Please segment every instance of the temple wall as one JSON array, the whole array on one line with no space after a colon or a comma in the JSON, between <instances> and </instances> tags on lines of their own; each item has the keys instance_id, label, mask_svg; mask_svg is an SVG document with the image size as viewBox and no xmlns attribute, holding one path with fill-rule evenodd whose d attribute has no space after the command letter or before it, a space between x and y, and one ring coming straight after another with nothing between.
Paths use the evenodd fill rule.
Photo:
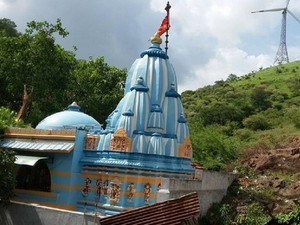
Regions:
<instances>
[{"instance_id":1,"label":"temple wall","mask_svg":"<svg viewBox=\"0 0 300 225\"><path fill-rule=\"evenodd\" d=\"M202 216L204 216L209 208L213 203L220 202L227 192L227 189L231 184L235 177L231 174L227 174L219 172L213 171L202 170L200 176L198 180L185 180L171 179L165 178L162 182L162 188L158 194L158 202L163 201L169 199L177 198L183 195L193 192L197 192L199 198L200 210Z\"/></svg>"},{"instance_id":2,"label":"temple wall","mask_svg":"<svg viewBox=\"0 0 300 225\"><path fill-rule=\"evenodd\" d=\"M201 215L204 216L209 208L213 203L221 201L226 194L228 188L234 179L234 175L211 171L204 171L201 172L200 180L183 180L164 178L162 179L161 188L158 192L157 197L158 202L179 197L185 194L193 192L198 192ZM4 207L0 205L0 225L18 225L23 224L46 225L54 225L61 224L59 225L76 224L89 225L98 224L98 219L94 213L89 214L85 214L78 212L50 208L33 204L13 203Z\"/></svg>"},{"instance_id":3,"label":"temple wall","mask_svg":"<svg viewBox=\"0 0 300 225\"><path fill-rule=\"evenodd\" d=\"M0 224L3 225L30 225L68 225L72 224L89 225L99 224L99 219L94 215L84 215L83 213L71 211L55 209L42 206L38 206L34 204L12 203L6 206L0 206Z\"/></svg>"}]
</instances>

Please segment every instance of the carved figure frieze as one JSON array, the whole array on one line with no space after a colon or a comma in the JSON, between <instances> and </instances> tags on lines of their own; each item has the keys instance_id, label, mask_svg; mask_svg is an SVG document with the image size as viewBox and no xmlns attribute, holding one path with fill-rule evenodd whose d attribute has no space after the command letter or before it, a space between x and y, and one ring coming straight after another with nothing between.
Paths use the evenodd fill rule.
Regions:
<instances>
[{"instance_id":1,"label":"carved figure frieze","mask_svg":"<svg viewBox=\"0 0 300 225\"><path fill-rule=\"evenodd\" d=\"M130 150L131 144L131 140L128 136L125 130L121 128L120 127L113 135L113 137L110 144L110 150L126 152L129 152Z\"/></svg>"},{"instance_id":2,"label":"carved figure frieze","mask_svg":"<svg viewBox=\"0 0 300 225\"><path fill-rule=\"evenodd\" d=\"M192 156L192 148L191 141L189 137L186 137L183 141L183 143L181 144L179 144L178 149L178 153L179 157L191 158Z\"/></svg>"},{"instance_id":3,"label":"carved figure frieze","mask_svg":"<svg viewBox=\"0 0 300 225\"><path fill-rule=\"evenodd\" d=\"M86 178L84 182L84 186L82 190L82 194L84 197L88 196L89 193L91 189L90 190L91 183L92 181L88 178Z\"/></svg>"},{"instance_id":4,"label":"carved figure frieze","mask_svg":"<svg viewBox=\"0 0 300 225\"><path fill-rule=\"evenodd\" d=\"M149 183L145 184L144 189L144 196L145 204L149 204L149 200L151 195L151 185L152 184Z\"/></svg>"},{"instance_id":5,"label":"carved figure frieze","mask_svg":"<svg viewBox=\"0 0 300 225\"><path fill-rule=\"evenodd\" d=\"M86 135L85 144L85 145L84 149L91 150L96 150L97 148L97 146L99 142L99 136L97 135L88 135L90 134Z\"/></svg>"},{"instance_id":6,"label":"carved figure frieze","mask_svg":"<svg viewBox=\"0 0 300 225\"><path fill-rule=\"evenodd\" d=\"M130 202L133 198L135 193L135 188L134 183L130 183L127 188L127 192L128 190L127 195L129 201L130 199Z\"/></svg>"}]
</instances>

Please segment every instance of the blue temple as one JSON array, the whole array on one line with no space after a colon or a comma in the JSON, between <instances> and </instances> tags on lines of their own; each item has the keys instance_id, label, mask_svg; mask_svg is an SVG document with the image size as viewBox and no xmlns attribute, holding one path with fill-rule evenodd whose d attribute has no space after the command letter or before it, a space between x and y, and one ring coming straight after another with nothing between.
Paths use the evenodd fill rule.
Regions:
<instances>
[{"instance_id":1,"label":"blue temple","mask_svg":"<svg viewBox=\"0 0 300 225\"><path fill-rule=\"evenodd\" d=\"M17 176L16 199L20 201L35 202L44 205L79 211L94 211L95 207L104 215L109 215L158 202L159 193L164 178L185 179L192 179L195 171L191 165L192 149L188 127L183 108L180 95L177 91L177 81L175 72L167 54L154 42L149 48L141 53L139 58L135 60L127 75L123 98L106 120L107 124L105 129L92 117L80 111L80 107L75 103L71 104L68 109L49 116L40 122L35 129L25 129L11 128L6 131L1 146L10 149L14 149L17 153ZM30 183L31 176L27 171L34 171L46 177L39 185L35 186ZM28 176L28 180L19 178Z\"/></svg>"}]
</instances>

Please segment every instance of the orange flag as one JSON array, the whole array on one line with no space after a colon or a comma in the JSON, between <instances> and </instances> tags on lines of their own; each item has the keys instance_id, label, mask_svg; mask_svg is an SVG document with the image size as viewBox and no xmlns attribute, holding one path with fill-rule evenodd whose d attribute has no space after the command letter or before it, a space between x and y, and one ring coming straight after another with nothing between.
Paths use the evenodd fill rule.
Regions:
<instances>
[{"instance_id":1,"label":"orange flag","mask_svg":"<svg viewBox=\"0 0 300 225\"><path fill-rule=\"evenodd\" d=\"M160 36L166 32L170 27L169 19L169 15L167 15L163 20L161 24L156 33Z\"/></svg>"}]
</instances>

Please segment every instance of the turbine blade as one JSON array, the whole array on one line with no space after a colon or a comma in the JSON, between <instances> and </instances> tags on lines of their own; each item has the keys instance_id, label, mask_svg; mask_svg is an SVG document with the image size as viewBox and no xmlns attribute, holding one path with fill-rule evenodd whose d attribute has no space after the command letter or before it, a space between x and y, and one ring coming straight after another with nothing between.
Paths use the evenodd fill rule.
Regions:
<instances>
[{"instance_id":1,"label":"turbine blade","mask_svg":"<svg viewBox=\"0 0 300 225\"><path fill-rule=\"evenodd\" d=\"M272 9L262 10L250 12L253 13L268 12L272 12L286 10L286 8L274 8L276 9Z\"/></svg>"},{"instance_id":2,"label":"turbine blade","mask_svg":"<svg viewBox=\"0 0 300 225\"><path fill-rule=\"evenodd\" d=\"M294 18L294 19L300 23L300 20L289 10L286 11Z\"/></svg>"},{"instance_id":3,"label":"turbine blade","mask_svg":"<svg viewBox=\"0 0 300 225\"><path fill-rule=\"evenodd\" d=\"M287 9L290 1L291 0L287 0L286 7Z\"/></svg>"}]
</instances>

